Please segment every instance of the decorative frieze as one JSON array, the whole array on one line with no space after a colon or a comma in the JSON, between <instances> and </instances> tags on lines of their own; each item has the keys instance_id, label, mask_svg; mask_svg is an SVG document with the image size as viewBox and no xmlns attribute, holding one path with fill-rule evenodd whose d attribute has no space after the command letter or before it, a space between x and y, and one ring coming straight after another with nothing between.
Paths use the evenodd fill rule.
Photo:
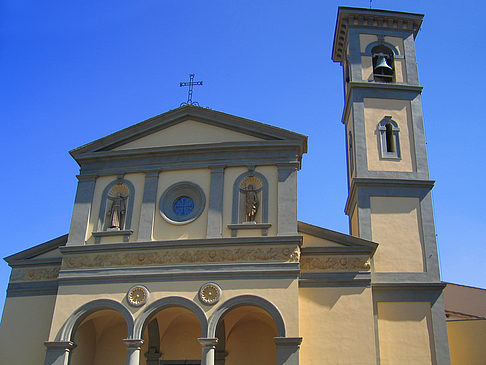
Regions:
<instances>
[{"instance_id":1,"label":"decorative frieze","mask_svg":"<svg viewBox=\"0 0 486 365\"><path fill-rule=\"evenodd\" d=\"M10 280L11 282L20 281L35 281L52 280L57 279L59 273L60 267L41 267L39 268L15 268L12 272Z\"/></svg>"},{"instance_id":2,"label":"decorative frieze","mask_svg":"<svg viewBox=\"0 0 486 365\"><path fill-rule=\"evenodd\" d=\"M355 255L351 256L335 255L310 255L301 257L300 266L302 272L329 272L352 271L369 271L370 267L369 256Z\"/></svg>"},{"instance_id":3,"label":"decorative frieze","mask_svg":"<svg viewBox=\"0 0 486 365\"><path fill-rule=\"evenodd\" d=\"M155 251L132 252L118 253L105 253L86 255L78 255L68 256L63 259L62 269L132 266L159 265L194 264L201 263L245 262L259 262L266 261L289 262L299 262L299 248L264 247L266 248L245 248L203 249L170 249Z\"/></svg>"}]
</instances>

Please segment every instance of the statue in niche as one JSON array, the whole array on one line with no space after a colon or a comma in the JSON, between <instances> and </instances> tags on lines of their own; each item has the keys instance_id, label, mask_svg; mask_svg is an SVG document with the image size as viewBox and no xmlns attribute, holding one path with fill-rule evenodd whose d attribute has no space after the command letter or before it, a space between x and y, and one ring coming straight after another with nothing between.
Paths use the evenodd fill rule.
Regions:
<instances>
[{"instance_id":1,"label":"statue in niche","mask_svg":"<svg viewBox=\"0 0 486 365\"><path fill-rule=\"evenodd\" d=\"M255 222L256 215L258 211L259 204L258 197L258 191L253 188L255 187L251 184L250 183L246 189L244 189L245 195L245 207L246 221L249 222Z\"/></svg>"},{"instance_id":2,"label":"statue in niche","mask_svg":"<svg viewBox=\"0 0 486 365\"><path fill-rule=\"evenodd\" d=\"M122 230L124 225L124 220L126 212L126 201L127 197L123 197L120 192L117 197L113 198L112 203L110 209L107 214L110 218L108 228L111 230Z\"/></svg>"}]
</instances>

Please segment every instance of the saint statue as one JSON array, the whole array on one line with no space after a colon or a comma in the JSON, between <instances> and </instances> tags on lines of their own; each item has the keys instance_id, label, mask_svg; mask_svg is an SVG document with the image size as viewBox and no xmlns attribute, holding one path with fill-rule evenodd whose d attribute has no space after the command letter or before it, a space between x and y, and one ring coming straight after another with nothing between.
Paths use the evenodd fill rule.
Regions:
<instances>
[{"instance_id":1,"label":"saint statue","mask_svg":"<svg viewBox=\"0 0 486 365\"><path fill-rule=\"evenodd\" d=\"M258 211L259 203L258 198L258 194L253 185L250 184L244 191L245 191L245 205L246 221L249 222L254 222Z\"/></svg>"},{"instance_id":2,"label":"saint statue","mask_svg":"<svg viewBox=\"0 0 486 365\"><path fill-rule=\"evenodd\" d=\"M126 198L125 196L124 198L120 192L117 197L114 198L110 209L108 213L110 217L110 221L109 228L112 229L116 229L120 230L123 229L123 219L125 215L126 211L126 206L125 202Z\"/></svg>"}]
</instances>

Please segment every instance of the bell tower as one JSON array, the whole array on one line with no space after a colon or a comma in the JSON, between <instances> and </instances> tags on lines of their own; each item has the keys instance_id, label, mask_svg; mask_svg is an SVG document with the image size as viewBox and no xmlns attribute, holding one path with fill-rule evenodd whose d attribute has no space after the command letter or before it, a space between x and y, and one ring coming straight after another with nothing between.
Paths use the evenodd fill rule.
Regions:
<instances>
[{"instance_id":1,"label":"bell tower","mask_svg":"<svg viewBox=\"0 0 486 365\"><path fill-rule=\"evenodd\" d=\"M349 218L351 234L379 244L371 263L373 296L375 312L377 337L392 336L385 325L381 325L390 311L413 311L410 298L424 304L424 317L429 309L431 326L427 333L431 346L424 350L424 358L431 358L433 364L449 364L447 338L441 293L443 285L440 280L431 195L434 182L429 177L421 102L422 87L419 83L415 51L415 41L424 15L382 10L339 7L331 59L343 66L345 100L342 121L345 127L347 149L348 193L345 211ZM397 349L387 348L377 340L378 358L385 359ZM400 331L405 331L406 325L404 321ZM400 323L398 314L393 323ZM393 301L394 307L386 306Z\"/></svg>"}]
</instances>

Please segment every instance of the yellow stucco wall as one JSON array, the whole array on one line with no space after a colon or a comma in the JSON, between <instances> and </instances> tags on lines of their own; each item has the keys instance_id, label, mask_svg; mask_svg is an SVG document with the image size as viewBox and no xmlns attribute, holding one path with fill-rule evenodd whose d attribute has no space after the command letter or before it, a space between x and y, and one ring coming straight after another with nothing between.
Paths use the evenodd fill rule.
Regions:
<instances>
[{"instance_id":1,"label":"yellow stucco wall","mask_svg":"<svg viewBox=\"0 0 486 365\"><path fill-rule=\"evenodd\" d=\"M384 365L415 364L432 364L431 346L432 332L430 306L430 302L378 302L377 306L380 364Z\"/></svg>"},{"instance_id":2,"label":"yellow stucco wall","mask_svg":"<svg viewBox=\"0 0 486 365\"><path fill-rule=\"evenodd\" d=\"M423 258L422 229L420 223L420 202L418 198L412 197L371 197L371 218L372 240L378 243L379 245L374 256L374 270L377 272L424 272Z\"/></svg>"},{"instance_id":3,"label":"yellow stucco wall","mask_svg":"<svg viewBox=\"0 0 486 365\"><path fill-rule=\"evenodd\" d=\"M43 364L45 357L45 350L44 342L48 340L50 324L53 312L56 295L43 295L41 296L7 297L5 304L0 331L0 364Z\"/></svg>"},{"instance_id":4,"label":"yellow stucco wall","mask_svg":"<svg viewBox=\"0 0 486 365\"><path fill-rule=\"evenodd\" d=\"M318 288L299 288L300 334L303 338L300 353L300 363L306 365L343 364L366 365L376 363L375 338L371 292L371 288L343 287L322 287Z\"/></svg>"},{"instance_id":5,"label":"yellow stucco wall","mask_svg":"<svg viewBox=\"0 0 486 365\"><path fill-rule=\"evenodd\" d=\"M210 173L210 169L193 169L189 170L182 170L164 171L160 173L158 183L154 229L153 236L155 240L185 239L196 238L205 238L207 230L207 210L209 199ZM181 225L175 225L168 222L160 216L159 201L162 195L167 188L174 184L183 181L188 181L196 184L200 186L204 193L206 198L206 205L201 215L195 220L187 224Z\"/></svg>"},{"instance_id":6,"label":"yellow stucco wall","mask_svg":"<svg viewBox=\"0 0 486 365\"><path fill-rule=\"evenodd\" d=\"M276 364L276 346L273 339L276 335L275 330L264 322L256 320L243 321L230 332L227 341L226 351L229 353L225 360L225 365L245 365L252 364L257 365L272 364Z\"/></svg>"},{"instance_id":7,"label":"yellow stucco wall","mask_svg":"<svg viewBox=\"0 0 486 365\"><path fill-rule=\"evenodd\" d=\"M308 234L299 232L299 235L303 236L303 247L343 247L343 245L318 237Z\"/></svg>"},{"instance_id":8,"label":"yellow stucco wall","mask_svg":"<svg viewBox=\"0 0 486 365\"><path fill-rule=\"evenodd\" d=\"M144 137L138 139L118 147L113 150L127 150L132 149L184 145L217 143L239 141L257 141L262 139L256 137L240 133L208 124L191 120L187 120Z\"/></svg>"},{"instance_id":9,"label":"yellow stucco wall","mask_svg":"<svg viewBox=\"0 0 486 365\"><path fill-rule=\"evenodd\" d=\"M484 365L486 361L486 320L465 320L447 321L447 330L449 343L449 347L452 365L461 365L465 364L470 365Z\"/></svg>"},{"instance_id":10,"label":"yellow stucco wall","mask_svg":"<svg viewBox=\"0 0 486 365\"><path fill-rule=\"evenodd\" d=\"M250 279L248 280L216 280L217 284L222 288L221 303L237 295L250 294L260 296L268 300L278 307L284 318L287 328L288 337L298 336L298 325L299 321L298 310L298 281L289 279ZM86 303L98 298L111 299L121 302L131 311L136 319L141 309L129 306L126 300L126 294L133 284L127 283L114 283L112 284L75 285L60 287L56 301L55 310L50 331L49 338L54 339L60 329L69 316L78 308ZM181 296L197 302L205 311L208 318L218 306L203 306L197 298L199 289L207 280L191 281L143 282L139 283L145 285L150 293L146 306L158 299L170 296Z\"/></svg>"},{"instance_id":11,"label":"yellow stucco wall","mask_svg":"<svg viewBox=\"0 0 486 365\"><path fill-rule=\"evenodd\" d=\"M364 98L364 109L366 136L368 170L373 171L400 171L411 172L416 170L415 154L413 150L413 133L410 101L406 100L380 99L374 98ZM397 160L382 159L380 152L380 137L378 129L378 125L385 116L391 116L400 129L399 136L399 140L401 155L401 159Z\"/></svg>"}]
</instances>

